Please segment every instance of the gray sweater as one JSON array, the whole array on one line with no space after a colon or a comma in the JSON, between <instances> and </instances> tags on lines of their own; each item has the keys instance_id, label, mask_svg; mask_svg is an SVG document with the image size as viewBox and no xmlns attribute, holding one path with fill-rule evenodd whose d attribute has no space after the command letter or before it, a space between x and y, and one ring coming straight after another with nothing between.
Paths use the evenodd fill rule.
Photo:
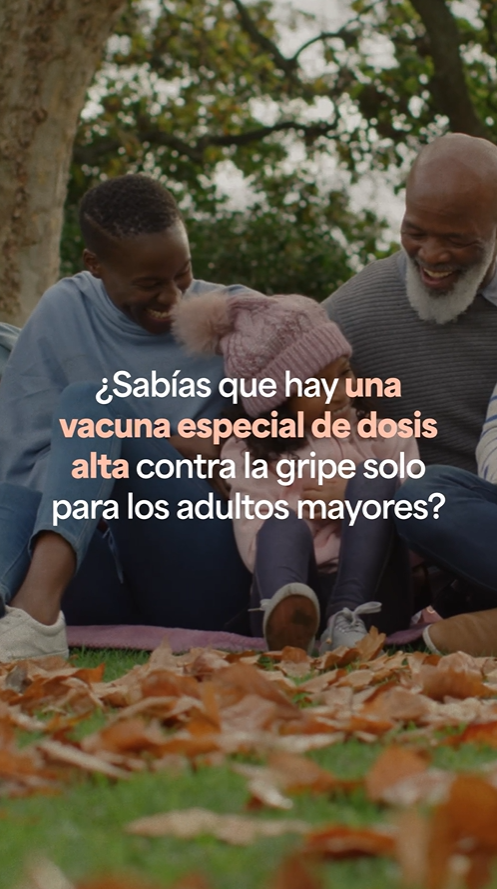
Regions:
<instances>
[{"instance_id":1,"label":"gray sweater","mask_svg":"<svg viewBox=\"0 0 497 889\"><path fill-rule=\"evenodd\" d=\"M361 377L399 377L402 385L402 398L383 398L378 408L382 415L397 420L403 417L412 417L415 410L421 410L423 418L430 417L437 421L438 437L417 439L424 462L453 465L476 472L475 450L483 424L488 403L497 379L497 306L480 292L466 312L453 321L443 325L422 321L411 307L407 299L404 280L405 259L399 252L383 260L374 262L336 291L324 304L331 318L338 323L353 348L352 362L357 375Z\"/></svg>"}]
</instances>

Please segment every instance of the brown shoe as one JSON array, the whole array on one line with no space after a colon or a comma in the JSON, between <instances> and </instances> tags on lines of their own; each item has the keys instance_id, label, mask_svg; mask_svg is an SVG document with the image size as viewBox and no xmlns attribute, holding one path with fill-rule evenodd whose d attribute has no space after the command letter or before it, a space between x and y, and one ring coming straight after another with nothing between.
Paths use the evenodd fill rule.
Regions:
<instances>
[{"instance_id":1,"label":"brown shoe","mask_svg":"<svg viewBox=\"0 0 497 889\"><path fill-rule=\"evenodd\" d=\"M315 637L320 621L320 612L318 600L313 590L305 584L299 583L290 583L283 587L270 599L263 600L261 604L265 612L263 626L264 635L270 651L280 650L287 646L301 648L308 652L313 646Z\"/></svg>"},{"instance_id":2,"label":"brown shoe","mask_svg":"<svg viewBox=\"0 0 497 889\"><path fill-rule=\"evenodd\" d=\"M425 628L423 636L426 645L433 653L444 654L461 651L475 657L497 657L497 608L483 611L461 614L439 621Z\"/></svg>"}]
</instances>

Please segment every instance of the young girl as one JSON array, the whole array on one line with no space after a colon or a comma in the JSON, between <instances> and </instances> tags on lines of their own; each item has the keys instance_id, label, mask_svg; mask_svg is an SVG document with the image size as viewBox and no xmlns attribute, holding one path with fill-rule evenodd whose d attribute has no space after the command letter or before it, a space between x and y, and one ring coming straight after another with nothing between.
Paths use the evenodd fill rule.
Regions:
<instances>
[{"instance_id":1,"label":"young girl","mask_svg":"<svg viewBox=\"0 0 497 889\"><path fill-rule=\"evenodd\" d=\"M368 632L364 617L384 611L375 622L390 631L409 625L410 612L408 552L399 544L390 515L372 520L359 513L355 521L323 518L319 504L313 515L313 501L348 501L352 507L360 500L393 500L398 483L397 478L364 479L361 463L368 458L397 460L402 449L407 461L418 456L415 438L361 438L357 431L358 413L346 391L346 380L355 381L350 364L351 347L320 305L303 296L266 297L248 293L232 297L214 293L179 306L173 330L191 351L200 353L219 352L224 356L226 376L245 380L246 397L241 399L248 418L278 419L304 417L304 434L301 438L267 437L230 438L221 455L234 461L237 477L230 482L232 498L245 495L269 505L258 512L266 515L279 499L288 502L287 516L281 508L266 520L255 511L234 520L235 534L241 556L252 574L252 631L259 635L261 626L270 650L292 645L309 649L318 630L322 629L321 651L355 644ZM320 460L353 460L357 470L351 481L336 476L318 486L311 468ZM329 411L332 422L339 418L349 420L351 431L346 438L315 438L310 431L312 423ZM252 459L263 458L267 461L267 478L246 477L246 451ZM322 380L319 396L311 397L296 391L299 382L311 378ZM253 384L266 379L274 382L275 393L265 398ZM299 501L308 501L303 518L298 517ZM287 398L284 391L287 385L293 393ZM264 422L257 431L265 433Z\"/></svg>"}]
</instances>

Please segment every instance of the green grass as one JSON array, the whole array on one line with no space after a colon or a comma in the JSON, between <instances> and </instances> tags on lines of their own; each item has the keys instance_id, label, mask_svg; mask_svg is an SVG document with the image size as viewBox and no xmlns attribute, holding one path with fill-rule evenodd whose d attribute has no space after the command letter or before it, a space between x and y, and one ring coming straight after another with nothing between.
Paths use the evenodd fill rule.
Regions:
<instances>
[{"instance_id":1,"label":"green grass","mask_svg":"<svg viewBox=\"0 0 497 889\"><path fill-rule=\"evenodd\" d=\"M248 797L244 780L224 766L218 768L204 767L178 775L164 773L135 775L131 780L114 784L102 779L86 781L69 789L60 797L37 797L7 802L1 807L0 854L3 866L0 870L0 887L11 889L19 879L23 863L27 855L43 854L56 863L73 879L107 870L127 871L134 870L167 886L172 880L192 870L203 871L217 889L253 889L263 887L283 856L293 851L298 840L292 834L276 839L262 839L247 848L231 847L208 837L189 842L171 838L149 839L125 835L123 827L131 819L168 810L200 806L222 813L243 812ZM354 825L378 821L378 810L357 791L351 798L332 801L323 796L297 796L291 815L318 824L331 819ZM345 888L358 886L381 887L396 886L388 874L393 872L390 862L357 862L326 867L326 885ZM355 762L358 750L347 751L345 746L340 752L340 761L351 775L362 771ZM289 816L271 811L258 816L274 818Z\"/></svg>"},{"instance_id":2,"label":"green grass","mask_svg":"<svg viewBox=\"0 0 497 889\"><path fill-rule=\"evenodd\" d=\"M131 670L134 665L147 663L151 652L141 651L109 649L99 650L79 648L81 649L72 649L71 662L74 666L91 668L100 665L103 661L105 664L105 672L104 677L105 681L111 681Z\"/></svg>"},{"instance_id":3,"label":"green grass","mask_svg":"<svg viewBox=\"0 0 497 889\"><path fill-rule=\"evenodd\" d=\"M216 889L265 889L282 858L296 849L301 840L292 833L277 839L261 839L247 848L231 847L212 838L185 841L172 838L152 839L127 835L122 828L132 819L159 812L196 806L222 813L244 813L248 797L245 780L225 766L188 768L178 774L170 772L135 774L130 780L114 783L100 777L84 778L66 789L60 796L35 796L25 799L0 801L0 889L13 889L19 883L26 860L42 855L56 863L72 881L111 871L134 873L166 887L181 876L192 871L202 871ZM317 825L331 820L354 826L388 821L391 812L370 802L360 790L350 796L332 799L325 796L305 794L294 798L294 807L288 814L264 809L257 818L300 818ZM399 889L396 867L390 860L365 858L323 865L321 872L325 889ZM315 760L341 777L356 778L365 774L382 749L381 743L369 745L353 740L312 753ZM470 770L497 759L496 751L467 745L463 748L439 747L433 751L433 764L444 768ZM147 655L131 652L77 652L74 662L92 667L103 660L107 663L106 678L111 679L147 659Z\"/></svg>"}]
</instances>

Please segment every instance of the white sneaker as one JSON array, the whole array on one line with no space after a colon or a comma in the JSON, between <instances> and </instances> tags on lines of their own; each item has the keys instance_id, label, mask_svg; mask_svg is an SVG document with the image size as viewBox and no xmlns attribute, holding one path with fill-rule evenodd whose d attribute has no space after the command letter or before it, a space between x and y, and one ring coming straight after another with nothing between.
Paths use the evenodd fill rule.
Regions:
<instances>
[{"instance_id":1,"label":"white sneaker","mask_svg":"<svg viewBox=\"0 0 497 889\"><path fill-rule=\"evenodd\" d=\"M46 625L39 622L22 609L6 606L6 615L0 619L0 663L7 663L17 660L31 658L38 658L50 655L57 655L65 658L69 657L66 632L66 623L61 611L54 625Z\"/></svg>"},{"instance_id":2,"label":"white sneaker","mask_svg":"<svg viewBox=\"0 0 497 889\"><path fill-rule=\"evenodd\" d=\"M308 652L313 648L316 633L319 627L320 619L320 613L319 602L315 593L310 587L302 583L289 583L282 587L269 599L263 599L260 607L264 610L263 633L270 651L280 650L286 646L298 647Z\"/></svg>"},{"instance_id":3,"label":"white sneaker","mask_svg":"<svg viewBox=\"0 0 497 889\"><path fill-rule=\"evenodd\" d=\"M437 648L433 642L429 633L430 625L424 628L422 635L423 640L426 646L432 654L442 655L443 653Z\"/></svg>"},{"instance_id":4,"label":"white sneaker","mask_svg":"<svg viewBox=\"0 0 497 889\"><path fill-rule=\"evenodd\" d=\"M368 602L357 606L353 611L346 607L334 614L330 620L326 629L320 639L320 655L343 646L351 649L363 638L368 635L368 631L360 615L378 613L381 609L381 602Z\"/></svg>"}]
</instances>

